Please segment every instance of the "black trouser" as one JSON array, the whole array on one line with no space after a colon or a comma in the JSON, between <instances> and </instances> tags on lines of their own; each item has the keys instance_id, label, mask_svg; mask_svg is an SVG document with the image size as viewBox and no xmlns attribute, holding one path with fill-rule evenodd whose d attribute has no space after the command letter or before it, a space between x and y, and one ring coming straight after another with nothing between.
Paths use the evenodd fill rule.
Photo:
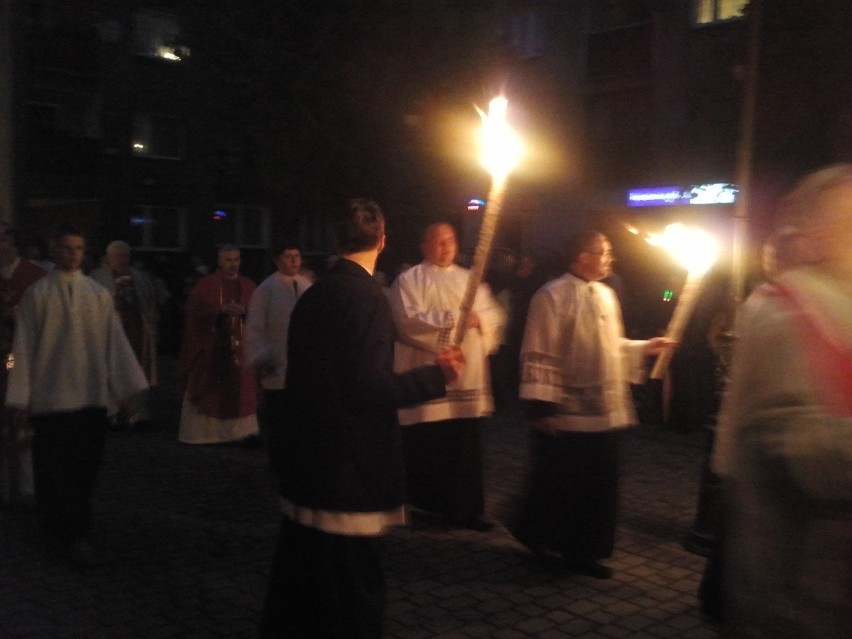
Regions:
<instances>
[{"instance_id":1,"label":"black trouser","mask_svg":"<svg viewBox=\"0 0 852 639\"><path fill-rule=\"evenodd\" d=\"M92 512L90 498L104 454L107 423L107 413L105 408L85 408L77 411L33 415L30 422L33 428L33 468L38 519L41 531L48 543L65 543L87 536L90 532Z\"/></svg>"},{"instance_id":2,"label":"black trouser","mask_svg":"<svg viewBox=\"0 0 852 639\"><path fill-rule=\"evenodd\" d=\"M402 429L408 491L408 504L442 516L453 521L461 522L479 517L484 513L484 496L481 431L483 418L461 418L410 425Z\"/></svg>"},{"instance_id":3,"label":"black trouser","mask_svg":"<svg viewBox=\"0 0 852 639\"><path fill-rule=\"evenodd\" d=\"M273 563L262 616L260 636L264 638L313 639L376 639L381 638L385 595L385 584L376 537L363 537L331 534L295 523L284 517Z\"/></svg>"},{"instance_id":4,"label":"black trouser","mask_svg":"<svg viewBox=\"0 0 852 639\"><path fill-rule=\"evenodd\" d=\"M532 430L530 479L519 522L513 531L517 538L528 546L560 552L568 561L585 562L610 557L614 546L618 498L618 446L622 433L616 430L601 432L560 432L553 435Z\"/></svg>"},{"instance_id":5,"label":"black trouser","mask_svg":"<svg viewBox=\"0 0 852 639\"><path fill-rule=\"evenodd\" d=\"M280 426L284 412L284 406L286 394L286 389L265 389L263 392L263 404L258 416L261 434L262 438L268 442L274 431Z\"/></svg>"}]
</instances>

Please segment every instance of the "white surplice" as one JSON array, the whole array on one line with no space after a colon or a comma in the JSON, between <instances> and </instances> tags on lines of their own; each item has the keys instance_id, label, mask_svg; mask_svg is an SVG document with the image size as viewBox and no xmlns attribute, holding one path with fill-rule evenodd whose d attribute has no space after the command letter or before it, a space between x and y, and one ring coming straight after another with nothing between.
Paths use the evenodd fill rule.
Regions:
<instances>
[{"instance_id":1,"label":"white surplice","mask_svg":"<svg viewBox=\"0 0 852 639\"><path fill-rule=\"evenodd\" d=\"M647 341L625 339L620 307L612 288L598 282L588 282L569 273L544 285L531 299L521 354L520 398L559 404L557 417L559 430L593 432L629 426L637 421L629 386L629 382L638 383L644 380L643 353Z\"/></svg>"},{"instance_id":2,"label":"white surplice","mask_svg":"<svg viewBox=\"0 0 852 639\"><path fill-rule=\"evenodd\" d=\"M469 278L469 270L456 265L441 268L425 261L400 274L391 287L390 300L399 334L395 349L395 371L399 372L432 363L441 348L450 344L461 313L460 309ZM461 377L447 386L447 395L414 407L401 409L399 413L400 424L406 425L460 418L478 418L494 412L487 357L499 347L500 332L506 321L505 313L496 301L487 286L481 285L477 292L473 307L480 320L481 327L467 330L461 347L466 358Z\"/></svg>"},{"instance_id":3,"label":"white surplice","mask_svg":"<svg viewBox=\"0 0 852 639\"><path fill-rule=\"evenodd\" d=\"M262 377L260 381L263 388L269 390L279 390L285 387L287 360L287 339L290 317L298 299L311 285L310 280L300 275L291 277L276 272L265 279L256 289L250 300L247 313L245 329L245 352L247 363L253 366L263 363L271 363L275 370L272 374Z\"/></svg>"},{"instance_id":4,"label":"white surplice","mask_svg":"<svg viewBox=\"0 0 852 639\"><path fill-rule=\"evenodd\" d=\"M106 407L114 411L118 403L148 388L147 380L125 335L109 292L99 284L79 271L71 274L56 271L36 282L24 294L19 305L13 348L14 365L10 371L6 405L21 408L29 407L33 414L74 411L87 407Z\"/></svg>"}]
</instances>

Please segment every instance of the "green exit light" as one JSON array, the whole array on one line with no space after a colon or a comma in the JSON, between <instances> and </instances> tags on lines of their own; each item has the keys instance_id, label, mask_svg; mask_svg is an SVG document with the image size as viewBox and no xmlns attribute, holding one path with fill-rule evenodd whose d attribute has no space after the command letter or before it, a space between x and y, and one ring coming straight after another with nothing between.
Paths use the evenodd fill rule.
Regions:
<instances>
[{"instance_id":1,"label":"green exit light","mask_svg":"<svg viewBox=\"0 0 852 639\"><path fill-rule=\"evenodd\" d=\"M663 301L668 302L672 300L673 298L673 291L669 289L665 289L663 293Z\"/></svg>"}]
</instances>

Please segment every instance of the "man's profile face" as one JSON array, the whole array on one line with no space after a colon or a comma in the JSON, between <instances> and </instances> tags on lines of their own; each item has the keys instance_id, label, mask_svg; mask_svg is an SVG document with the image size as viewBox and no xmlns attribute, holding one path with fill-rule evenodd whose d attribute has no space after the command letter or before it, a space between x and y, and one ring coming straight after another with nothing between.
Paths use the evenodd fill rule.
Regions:
<instances>
[{"instance_id":1,"label":"man's profile face","mask_svg":"<svg viewBox=\"0 0 852 639\"><path fill-rule=\"evenodd\" d=\"M83 237L76 235L64 235L58 239L54 248L54 259L56 264L56 268L65 272L74 272L81 268L85 255L85 241Z\"/></svg>"},{"instance_id":2,"label":"man's profile face","mask_svg":"<svg viewBox=\"0 0 852 639\"><path fill-rule=\"evenodd\" d=\"M450 225L444 224L437 224L428 229L422 245L422 251L425 259L429 262L440 267L447 267L453 264L458 252L458 245L456 235L454 230Z\"/></svg>"},{"instance_id":3,"label":"man's profile face","mask_svg":"<svg viewBox=\"0 0 852 639\"><path fill-rule=\"evenodd\" d=\"M221 272L227 276L232 277L238 275L240 266L241 258L240 251L236 250L228 250L218 254L218 266Z\"/></svg>"},{"instance_id":4,"label":"man's profile face","mask_svg":"<svg viewBox=\"0 0 852 639\"><path fill-rule=\"evenodd\" d=\"M612 245L606 237L601 235L597 237L589 243L580 255L578 259L579 269L579 274L591 281L596 281L604 279L612 273L612 265L614 261L612 249Z\"/></svg>"},{"instance_id":5,"label":"man's profile face","mask_svg":"<svg viewBox=\"0 0 852 639\"><path fill-rule=\"evenodd\" d=\"M300 272L302 261L300 250L295 248L286 249L273 260L279 273L292 277Z\"/></svg>"}]
</instances>

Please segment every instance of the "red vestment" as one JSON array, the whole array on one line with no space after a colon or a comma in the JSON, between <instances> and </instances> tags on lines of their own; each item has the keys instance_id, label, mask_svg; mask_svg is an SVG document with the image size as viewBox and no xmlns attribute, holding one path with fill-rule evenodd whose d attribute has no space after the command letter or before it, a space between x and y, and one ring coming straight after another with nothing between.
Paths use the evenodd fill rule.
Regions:
<instances>
[{"instance_id":1,"label":"red vestment","mask_svg":"<svg viewBox=\"0 0 852 639\"><path fill-rule=\"evenodd\" d=\"M255 373L251 366L244 366L241 358L244 327L244 316L229 315L222 312L222 305L235 302L246 306L257 285L241 275L232 281L218 272L202 278L194 285L187 300L185 330L176 370L178 382L185 389L185 397L201 414L219 419L234 419L256 414L258 393Z\"/></svg>"},{"instance_id":2,"label":"red vestment","mask_svg":"<svg viewBox=\"0 0 852 639\"><path fill-rule=\"evenodd\" d=\"M12 412L2 407L0 411L0 502L12 501L24 496L31 495L33 491L31 461L29 455L30 443L18 428L22 425L13 422ZM46 274L46 270L21 257L18 264L9 279L0 277L0 391L5 405L9 368L13 362L9 362L12 346L18 305L25 290L32 284Z\"/></svg>"}]
</instances>

